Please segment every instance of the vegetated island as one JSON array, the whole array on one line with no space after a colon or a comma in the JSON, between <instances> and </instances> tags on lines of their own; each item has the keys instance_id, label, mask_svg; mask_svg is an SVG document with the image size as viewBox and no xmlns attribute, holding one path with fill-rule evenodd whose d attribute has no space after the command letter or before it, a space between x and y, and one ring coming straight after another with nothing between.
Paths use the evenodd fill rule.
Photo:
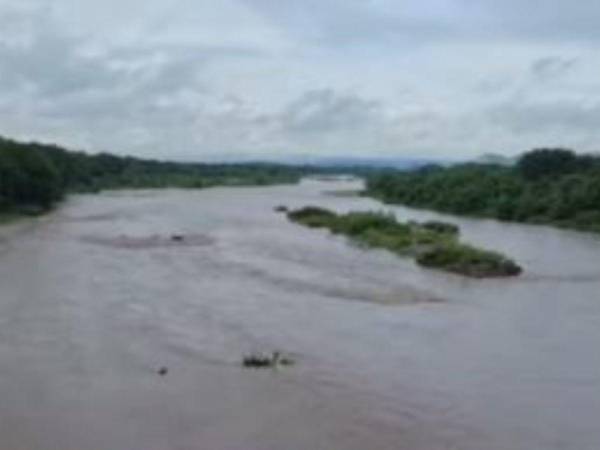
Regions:
<instances>
[{"instance_id":1,"label":"vegetated island","mask_svg":"<svg viewBox=\"0 0 600 450\"><path fill-rule=\"evenodd\" d=\"M391 171L367 176L365 195L371 196L388 203L395 203L457 214L536 224L545 224L584 231L600 232L600 155L579 155L570 150L558 149L539 149L523 154L512 167L501 164L483 164L471 163L445 167L431 165L409 172Z\"/></svg>"},{"instance_id":2,"label":"vegetated island","mask_svg":"<svg viewBox=\"0 0 600 450\"><path fill-rule=\"evenodd\" d=\"M397 221L394 216L377 212L352 212L345 214L338 214L329 210L311 206L287 212L288 220L313 228L325 228L336 234L341 234L349 237L355 242L369 247L384 248L402 256L414 257L418 265L476 278L507 277L519 275L523 270L517 263L501 254L473 247L459 242L460 229L452 224L434 221L421 223L413 222L402 223Z\"/></svg>"}]
</instances>

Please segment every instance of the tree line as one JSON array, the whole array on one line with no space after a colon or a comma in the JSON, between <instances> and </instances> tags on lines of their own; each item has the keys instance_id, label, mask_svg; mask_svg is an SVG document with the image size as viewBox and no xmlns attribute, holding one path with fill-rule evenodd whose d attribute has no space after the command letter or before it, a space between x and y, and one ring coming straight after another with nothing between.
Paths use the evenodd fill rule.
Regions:
<instances>
[{"instance_id":1,"label":"tree line","mask_svg":"<svg viewBox=\"0 0 600 450\"><path fill-rule=\"evenodd\" d=\"M508 167L497 165L469 163L449 167L427 166L411 172L389 171L368 176L366 193L389 203L400 203L410 206L428 208L450 213L493 218L509 221L554 225L587 231L600 232L600 155L581 155L566 149L538 149L523 154L514 166Z\"/></svg>"},{"instance_id":2,"label":"tree line","mask_svg":"<svg viewBox=\"0 0 600 450\"><path fill-rule=\"evenodd\" d=\"M307 167L295 167L277 164L259 163L233 164L214 164L169 162L131 157L124 157L106 153L92 155L81 152L69 151L58 146L35 143L23 143L0 137L0 212L25 212L38 213L48 209L70 192L95 192L103 189L126 188L152 188L169 187L200 188L218 185L262 185L297 182L302 175L314 171Z\"/></svg>"}]
</instances>

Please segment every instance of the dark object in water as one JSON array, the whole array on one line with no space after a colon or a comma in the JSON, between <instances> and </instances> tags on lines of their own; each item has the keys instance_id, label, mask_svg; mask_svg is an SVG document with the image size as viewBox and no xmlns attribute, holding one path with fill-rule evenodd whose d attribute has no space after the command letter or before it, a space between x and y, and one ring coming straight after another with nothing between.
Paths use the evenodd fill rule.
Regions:
<instances>
[{"instance_id":1,"label":"dark object in water","mask_svg":"<svg viewBox=\"0 0 600 450\"><path fill-rule=\"evenodd\" d=\"M457 225L450 223L432 220L432 221L423 222L420 226L428 230L439 233L458 234L460 233L460 229Z\"/></svg>"},{"instance_id":2,"label":"dark object in water","mask_svg":"<svg viewBox=\"0 0 600 450\"><path fill-rule=\"evenodd\" d=\"M279 366L290 366L295 364L295 361L291 358L283 355L278 351L276 351L271 354L273 355L257 354L246 355L243 359L242 365L247 368L275 368Z\"/></svg>"},{"instance_id":3,"label":"dark object in water","mask_svg":"<svg viewBox=\"0 0 600 450\"><path fill-rule=\"evenodd\" d=\"M288 211L288 209L287 207L283 205L279 205L274 208L274 211L277 212L283 213Z\"/></svg>"},{"instance_id":4,"label":"dark object in water","mask_svg":"<svg viewBox=\"0 0 600 450\"><path fill-rule=\"evenodd\" d=\"M180 242L184 241L184 236L179 234L173 234L175 235L171 235L171 240L175 242Z\"/></svg>"},{"instance_id":5,"label":"dark object in water","mask_svg":"<svg viewBox=\"0 0 600 450\"><path fill-rule=\"evenodd\" d=\"M164 376L168 374L168 368L165 366L158 368L157 374L161 376Z\"/></svg>"}]
</instances>

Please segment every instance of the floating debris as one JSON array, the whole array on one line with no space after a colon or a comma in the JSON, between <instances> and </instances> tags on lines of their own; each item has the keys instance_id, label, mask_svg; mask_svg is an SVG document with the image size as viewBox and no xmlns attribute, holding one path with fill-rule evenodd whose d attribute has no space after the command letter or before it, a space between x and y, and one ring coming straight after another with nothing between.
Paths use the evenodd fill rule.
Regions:
<instances>
[{"instance_id":1,"label":"floating debris","mask_svg":"<svg viewBox=\"0 0 600 450\"><path fill-rule=\"evenodd\" d=\"M168 367L164 366L162 366L157 370L157 374L161 376L165 376L167 375L169 370Z\"/></svg>"},{"instance_id":2,"label":"floating debris","mask_svg":"<svg viewBox=\"0 0 600 450\"><path fill-rule=\"evenodd\" d=\"M358 197L362 195L363 191L364 190L356 189L338 189L340 190L335 190L323 191L323 194L328 196L341 197Z\"/></svg>"},{"instance_id":3,"label":"floating debris","mask_svg":"<svg viewBox=\"0 0 600 450\"><path fill-rule=\"evenodd\" d=\"M416 226L420 226L428 230L439 233L458 234L460 233L460 229L457 225L450 223L439 221L431 220L433 221L427 221L420 224L417 223Z\"/></svg>"},{"instance_id":4,"label":"floating debris","mask_svg":"<svg viewBox=\"0 0 600 450\"><path fill-rule=\"evenodd\" d=\"M279 351L275 351L270 355L261 353L248 355L243 358L242 365L247 368L276 368L280 366L291 366L295 364L295 362L291 357L283 355Z\"/></svg>"},{"instance_id":5,"label":"floating debris","mask_svg":"<svg viewBox=\"0 0 600 450\"><path fill-rule=\"evenodd\" d=\"M112 237L108 236L100 236L94 235L82 236L81 240L87 243L120 249L139 250L158 248L178 247L182 246L189 247L199 247L212 245L216 241L211 236L204 234L199 234L179 235L181 234L165 235L153 234L151 235L139 236L121 235Z\"/></svg>"}]
</instances>

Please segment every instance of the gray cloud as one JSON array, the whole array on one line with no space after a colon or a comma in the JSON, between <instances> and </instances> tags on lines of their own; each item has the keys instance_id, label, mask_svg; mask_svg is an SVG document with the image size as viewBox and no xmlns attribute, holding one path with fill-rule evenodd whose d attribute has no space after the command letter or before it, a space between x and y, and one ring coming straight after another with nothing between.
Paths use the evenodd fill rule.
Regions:
<instances>
[{"instance_id":1,"label":"gray cloud","mask_svg":"<svg viewBox=\"0 0 600 450\"><path fill-rule=\"evenodd\" d=\"M437 0L399 4L396 0L304 0L293 2L258 0L181 0L176 6L160 0L112 0L90 3L73 0L0 0L0 134L55 141L77 147L159 157L198 159L239 156L282 156L296 153L410 155L430 154L448 157L462 157L490 151L516 153L528 145L570 145L593 151L600 139L600 87L596 77L600 66L600 2L584 0L574 3L558 0L530 2L479 0Z\"/></svg>"},{"instance_id":2,"label":"gray cloud","mask_svg":"<svg viewBox=\"0 0 600 450\"><path fill-rule=\"evenodd\" d=\"M546 57L534 61L531 68L533 75L539 78L546 79L558 77L568 72L575 67L577 60L576 58Z\"/></svg>"},{"instance_id":3,"label":"gray cloud","mask_svg":"<svg viewBox=\"0 0 600 450\"><path fill-rule=\"evenodd\" d=\"M275 2L268 0L244 0L245 3L274 22L292 32L320 43L335 46L353 45L363 42L390 41L399 38L412 43L444 38L458 33L458 27L438 12L444 1L433 0L427 14L413 8L408 3L399 7L397 3L387 1L379 2L366 0L332 0L325 2L317 0L306 0L299 2Z\"/></svg>"},{"instance_id":4,"label":"gray cloud","mask_svg":"<svg viewBox=\"0 0 600 450\"><path fill-rule=\"evenodd\" d=\"M513 103L498 105L490 110L490 116L493 121L504 126L512 132L527 134L554 130L589 133L599 136L597 128L600 123L600 103L587 104L576 101L553 101L551 102L525 103L526 104Z\"/></svg>"},{"instance_id":5,"label":"gray cloud","mask_svg":"<svg viewBox=\"0 0 600 450\"><path fill-rule=\"evenodd\" d=\"M466 12L472 14L489 33L507 36L515 38L557 42L572 41L600 41L600 29L597 24L600 16L600 4L595 0L581 0L574 2L563 0L533 0L529 1L513 0L498 1L494 0L460 0L456 3L461 4Z\"/></svg>"},{"instance_id":6,"label":"gray cloud","mask_svg":"<svg viewBox=\"0 0 600 450\"><path fill-rule=\"evenodd\" d=\"M381 117L381 104L373 100L366 100L353 95L341 95L330 89L308 91L287 106L281 115L281 122L285 129L293 133L306 133L310 134L352 130L358 128L367 127L379 121Z\"/></svg>"}]
</instances>

